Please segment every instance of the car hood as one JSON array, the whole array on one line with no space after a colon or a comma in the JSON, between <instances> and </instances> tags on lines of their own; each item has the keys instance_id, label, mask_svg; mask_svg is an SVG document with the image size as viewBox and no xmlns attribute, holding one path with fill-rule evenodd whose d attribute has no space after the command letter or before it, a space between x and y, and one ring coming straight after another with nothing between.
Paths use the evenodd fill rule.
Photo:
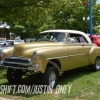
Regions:
<instances>
[{"instance_id":1,"label":"car hood","mask_svg":"<svg viewBox=\"0 0 100 100\"><path fill-rule=\"evenodd\" d=\"M61 45L63 44L59 42L28 42L30 43L25 43L16 45L15 48L21 48L19 49L23 48L27 49L41 47L49 47L58 45L62 44Z\"/></svg>"},{"instance_id":2,"label":"car hood","mask_svg":"<svg viewBox=\"0 0 100 100\"><path fill-rule=\"evenodd\" d=\"M42 49L49 49L47 48L51 49L49 48L55 48L56 47L66 45L61 43L55 42L28 42L30 43L26 43L15 45L13 53L13 55L17 55L15 54L19 55L23 55L21 54L24 53L26 51L31 51L29 52L33 51L31 52L36 51Z\"/></svg>"}]
</instances>

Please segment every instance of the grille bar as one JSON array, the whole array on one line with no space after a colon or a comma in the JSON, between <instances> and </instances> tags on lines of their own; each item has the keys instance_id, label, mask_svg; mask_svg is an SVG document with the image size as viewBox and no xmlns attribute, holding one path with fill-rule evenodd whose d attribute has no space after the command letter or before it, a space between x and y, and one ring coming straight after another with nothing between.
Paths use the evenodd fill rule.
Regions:
<instances>
[{"instance_id":1,"label":"grille bar","mask_svg":"<svg viewBox=\"0 0 100 100\"><path fill-rule=\"evenodd\" d=\"M32 63L24 63L16 62L12 62L4 61L3 64L14 64L26 66L32 65Z\"/></svg>"},{"instance_id":2,"label":"grille bar","mask_svg":"<svg viewBox=\"0 0 100 100\"><path fill-rule=\"evenodd\" d=\"M5 58L5 60L3 61L3 65L6 66L17 66L15 65L20 66L31 66L32 64L31 60L29 58L17 57L9 57Z\"/></svg>"}]
</instances>

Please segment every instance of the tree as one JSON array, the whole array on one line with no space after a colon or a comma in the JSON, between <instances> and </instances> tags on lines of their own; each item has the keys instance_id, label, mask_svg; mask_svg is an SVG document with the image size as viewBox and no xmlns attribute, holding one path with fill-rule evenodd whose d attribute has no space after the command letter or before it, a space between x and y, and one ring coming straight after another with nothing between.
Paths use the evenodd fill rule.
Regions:
<instances>
[{"instance_id":1,"label":"tree","mask_svg":"<svg viewBox=\"0 0 100 100\"><path fill-rule=\"evenodd\" d=\"M0 15L2 15L0 19L3 22L8 22L6 23L10 24L11 28L11 31L16 33L18 35L20 34L29 37L39 31L37 30L40 26L39 22L41 21L39 20L43 21L40 17L44 14L42 13L46 11L43 10L49 6L47 6L50 2L50 0L19 0L21 1L17 0L14 0L14 3L13 0L8 0L10 1L3 0L5 1L0 2Z\"/></svg>"},{"instance_id":2,"label":"tree","mask_svg":"<svg viewBox=\"0 0 100 100\"><path fill-rule=\"evenodd\" d=\"M10 31L14 33L16 33L16 35L21 35L22 37L23 38L36 36L38 33L44 30L51 29L69 29L78 30L82 31L87 32L88 29L89 31L89 21L85 20L86 21L83 21L83 17L88 17L89 15L89 5L88 0L14 0L3 0L1 1L0 2L0 20L3 22L7 22L11 27ZM100 13L97 12L97 9L100 10L100 5L98 4L96 4L96 0L92 0L93 4L93 26L95 26L100 25ZM83 1L84 1L88 2L86 4L88 5L84 6L83 4Z\"/></svg>"}]
</instances>

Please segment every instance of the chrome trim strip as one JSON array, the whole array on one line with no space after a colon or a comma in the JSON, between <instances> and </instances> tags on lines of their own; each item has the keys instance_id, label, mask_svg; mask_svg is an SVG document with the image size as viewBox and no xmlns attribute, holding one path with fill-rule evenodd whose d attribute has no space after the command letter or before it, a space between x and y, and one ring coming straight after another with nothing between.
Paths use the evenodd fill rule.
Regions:
<instances>
[{"instance_id":1,"label":"chrome trim strip","mask_svg":"<svg viewBox=\"0 0 100 100\"><path fill-rule=\"evenodd\" d=\"M3 63L14 64L22 65L27 66L32 65L32 63L22 63L12 62L8 62L4 61Z\"/></svg>"},{"instance_id":2,"label":"chrome trim strip","mask_svg":"<svg viewBox=\"0 0 100 100\"><path fill-rule=\"evenodd\" d=\"M69 55L69 57L80 56L86 55L84 54L86 53L82 54L78 54L74 55Z\"/></svg>"},{"instance_id":3,"label":"chrome trim strip","mask_svg":"<svg viewBox=\"0 0 100 100\"><path fill-rule=\"evenodd\" d=\"M26 60L31 61L31 59L22 57L18 57L12 56L10 57L5 57L8 59L15 59Z\"/></svg>"},{"instance_id":4,"label":"chrome trim strip","mask_svg":"<svg viewBox=\"0 0 100 100\"><path fill-rule=\"evenodd\" d=\"M11 66L3 66L7 68L19 69L29 69L27 68L17 67Z\"/></svg>"},{"instance_id":5,"label":"chrome trim strip","mask_svg":"<svg viewBox=\"0 0 100 100\"><path fill-rule=\"evenodd\" d=\"M54 59L61 58L59 59L64 58L68 58L68 56L60 56L62 57L58 57L48 58L46 60Z\"/></svg>"},{"instance_id":6,"label":"chrome trim strip","mask_svg":"<svg viewBox=\"0 0 100 100\"><path fill-rule=\"evenodd\" d=\"M83 54L79 54L66 56L57 57L49 58L45 59L48 60L60 58L61 60L61 58L65 58L77 56L81 56L85 55L85 53Z\"/></svg>"}]
</instances>

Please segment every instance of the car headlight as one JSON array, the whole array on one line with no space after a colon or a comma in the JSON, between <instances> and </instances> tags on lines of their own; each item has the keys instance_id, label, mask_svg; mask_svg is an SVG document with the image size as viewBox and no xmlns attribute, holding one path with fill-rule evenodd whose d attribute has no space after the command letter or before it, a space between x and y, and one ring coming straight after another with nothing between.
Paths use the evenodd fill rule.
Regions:
<instances>
[{"instance_id":1,"label":"car headlight","mask_svg":"<svg viewBox=\"0 0 100 100\"><path fill-rule=\"evenodd\" d=\"M0 56L2 57L4 54L3 50L0 50Z\"/></svg>"},{"instance_id":2,"label":"car headlight","mask_svg":"<svg viewBox=\"0 0 100 100\"><path fill-rule=\"evenodd\" d=\"M34 54L32 55L35 60L37 60L39 56L39 55L36 51L32 53Z\"/></svg>"}]
</instances>

